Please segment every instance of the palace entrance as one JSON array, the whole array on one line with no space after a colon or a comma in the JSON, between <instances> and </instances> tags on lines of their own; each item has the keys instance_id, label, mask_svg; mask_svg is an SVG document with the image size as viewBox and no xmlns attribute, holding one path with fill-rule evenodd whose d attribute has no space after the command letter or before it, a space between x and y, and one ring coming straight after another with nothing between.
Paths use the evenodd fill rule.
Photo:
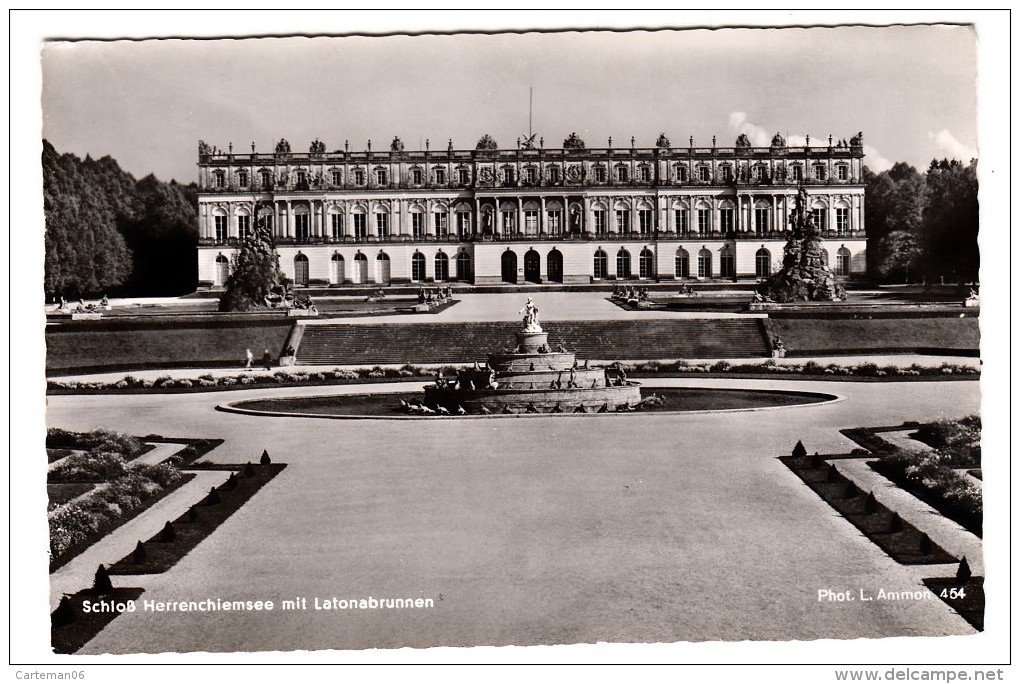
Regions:
<instances>
[{"instance_id":1,"label":"palace entrance","mask_svg":"<svg viewBox=\"0 0 1020 684\"><path fill-rule=\"evenodd\" d=\"M532 249L525 253L524 262L524 278L526 282L538 283L541 282L540 267L541 258L537 251Z\"/></svg>"},{"instance_id":2,"label":"palace entrance","mask_svg":"<svg viewBox=\"0 0 1020 684\"><path fill-rule=\"evenodd\" d=\"M503 253L501 260L501 269L502 279L504 282L516 284L518 282L517 275L517 256L515 252L508 250Z\"/></svg>"},{"instance_id":3,"label":"palace entrance","mask_svg":"<svg viewBox=\"0 0 1020 684\"><path fill-rule=\"evenodd\" d=\"M559 250L554 249L547 255L547 274L549 282L563 283L563 255Z\"/></svg>"}]
</instances>

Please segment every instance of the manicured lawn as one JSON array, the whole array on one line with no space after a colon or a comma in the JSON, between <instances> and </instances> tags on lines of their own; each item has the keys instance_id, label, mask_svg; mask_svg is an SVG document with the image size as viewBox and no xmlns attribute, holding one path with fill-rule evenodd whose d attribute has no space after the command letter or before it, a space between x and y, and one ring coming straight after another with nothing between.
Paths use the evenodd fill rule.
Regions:
<instances>
[{"instance_id":1,"label":"manicured lawn","mask_svg":"<svg viewBox=\"0 0 1020 684\"><path fill-rule=\"evenodd\" d=\"M860 354L873 353L902 353L926 351L976 352L979 347L980 335L978 319L974 317L958 318L943 317L921 318L830 319L812 318L770 318L770 324L781 337L790 355Z\"/></svg>"}]
</instances>

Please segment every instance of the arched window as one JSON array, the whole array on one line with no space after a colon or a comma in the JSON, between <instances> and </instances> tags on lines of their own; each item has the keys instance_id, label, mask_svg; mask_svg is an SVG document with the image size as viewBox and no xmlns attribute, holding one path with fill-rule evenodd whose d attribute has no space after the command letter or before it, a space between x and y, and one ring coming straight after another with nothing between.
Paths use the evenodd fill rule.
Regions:
<instances>
[{"instance_id":1,"label":"arched window","mask_svg":"<svg viewBox=\"0 0 1020 684\"><path fill-rule=\"evenodd\" d=\"M435 261L435 278L436 282L449 281L449 259L447 255L441 251L436 254Z\"/></svg>"},{"instance_id":2,"label":"arched window","mask_svg":"<svg viewBox=\"0 0 1020 684\"><path fill-rule=\"evenodd\" d=\"M355 255L354 260L352 278L352 283L357 284L362 284L367 282L367 258L365 254L359 252Z\"/></svg>"},{"instance_id":3,"label":"arched window","mask_svg":"<svg viewBox=\"0 0 1020 684\"><path fill-rule=\"evenodd\" d=\"M462 252L458 254L456 261L456 270L457 280L462 281L470 281L472 277L471 272L471 256L466 252Z\"/></svg>"},{"instance_id":4,"label":"arched window","mask_svg":"<svg viewBox=\"0 0 1020 684\"><path fill-rule=\"evenodd\" d=\"M330 269L330 280L331 284L342 284L344 280L344 259L342 255L338 253L334 253L331 258Z\"/></svg>"},{"instance_id":5,"label":"arched window","mask_svg":"<svg viewBox=\"0 0 1020 684\"><path fill-rule=\"evenodd\" d=\"M376 262L376 282L382 284L388 284L390 281L390 274L391 270L389 257L386 253L381 252L377 255Z\"/></svg>"},{"instance_id":6,"label":"arched window","mask_svg":"<svg viewBox=\"0 0 1020 684\"><path fill-rule=\"evenodd\" d=\"M617 255L617 278L622 279L627 279L631 278L631 257L629 252L625 248L621 248Z\"/></svg>"},{"instance_id":7,"label":"arched window","mask_svg":"<svg viewBox=\"0 0 1020 684\"><path fill-rule=\"evenodd\" d=\"M298 253L294 258L294 270L295 274L294 279L296 285L307 286L309 281L309 265L308 258L304 254Z\"/></svg>"},{"instance_id":8,"label":"arched window","mask_svg":"<svg viewBox=\"0 0 1020 684\"><path fill-rule=\"evenodd\" d=\"M646 279L655 278L655 259L653 254L650 250L646 248L639 254L639 278Z\"/></svg>"},{"instance_id":9,"label":"arched window","mask_svg":"<svg viewBox=\"0 0 1020 684\"><path fill-rule=\"evenodd\" d=\"M423 239L427 233L426 218L427 215L419 204L413 204L409 210L411 221L412 236L416 239Z\"/></svg>"},{"instance_id":10,"label":"arched window","mask_svg":"<svg viewBox=\"0 0 1020 684\"><path fill-rule=\"evenodd\" d=\"M683 248L679 248L676 253L675 258L675 278L689 278L690 276L689 253Z\"/></svg>"},{"instance_id":11,"label":"arched window","mask_svg":"<svg viewBox=\"0 0 1020 684\"><path fill-rule=\"evenodd\" d=\"M698 278L712 278L712 254L707 248L703 248L699 251L698 258Z\"/></svg>"},{"instance_id":12,"label":"arched window","mask_svg":"<svg viewBox=\"0 0 1020 684\"><path fill-rule=\"evenodd\" d=\"M218 255L215 261L214 285L218 287L224 287L229 275L229 261L224 255Z\"/></svg>"},{"instance_id":13,"label":"arched window","mask_svg":"<svg viewBox=\"0 0 1020 684\"><path fill-rule=\"evenodd\" d=\"M424 255L419 252L415 252L412 256L411 280L415 282L421 282L425 280L426 276L426 260Z\"/></svg>"},{"instance_id":14,"label":"arched window","mask_svg":"<svg viewBox=\"0 0 1020 684\"><path fill-rule=\"evenodd\" d=\"M755 262L755 269L756 277L761 278L768 278L771 274L771 256L769 251L763 247L756 251Z\"/></svg>"},{"instance_id":15,"label":"arched window","mask_svg":"<svg viewBox=\"0 0 1020 684\"><path fill-rule=\"evenodd\" d=\"M593 268L593 276L595 280L605 279L608 275L608 259L607 255L603 250L599 249L594 253Z\"/></svg>"},{"instance_id":16,"label":"arched window","mask_svg":"<svg viewBox=\"0 0 1020 684\"><path fill-rule=\"evenodd\" d=\"M842 247L837 251L835 275L844 277L850 275L851 257L850 251L846 247Z\"/></svg>"}]
</instances>

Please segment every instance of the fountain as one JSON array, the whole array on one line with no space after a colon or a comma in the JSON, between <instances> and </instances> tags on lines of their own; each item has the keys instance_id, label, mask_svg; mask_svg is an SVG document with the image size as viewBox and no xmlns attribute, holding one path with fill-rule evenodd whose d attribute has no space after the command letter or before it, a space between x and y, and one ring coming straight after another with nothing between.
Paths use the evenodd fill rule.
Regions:
<instances>
[{"instance_id":1,"label":"fountain","mask_svg":"<svg viewBox=\"0 0 1020 684\"><path fill-rule=\"evenodd\" d=\"M530 297L522 310L524 326L516 335L517 344L490 354L484 364L475 363L473 368L460 370L455 378L437 377L436 383L425 387L424 404L437 410L462 413L556 413L612 411L634 408L641 403L640 384L629 380L619 364L602 367L590 366L588 362L578 363L575 354L560 346L555 351L548 346L548 333L543 330L538 320L538 308Z\"/></svg>"}]
</instances>

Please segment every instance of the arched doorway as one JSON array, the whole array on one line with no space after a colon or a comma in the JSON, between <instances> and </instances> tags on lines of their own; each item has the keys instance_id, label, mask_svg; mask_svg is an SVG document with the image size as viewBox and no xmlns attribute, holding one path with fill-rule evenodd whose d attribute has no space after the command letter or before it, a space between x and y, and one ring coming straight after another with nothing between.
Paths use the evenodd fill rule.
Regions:
<instances>
[{"instance_id":1,"label":"arched doorway","mask_svg":"<svg viewBox=\"0 0 1020 684\"><path fill-rule=\"evenodd\" d=\"M444 282L449 280L449 258L445 253L440 251L436 254L435 261L435 282Z\"/></svg>"},{"instance_id":2,"label":"arched doorway","mask_svg":"<svg viewBox=\"0 0 1020 684\"><path fill-rule=\"evenodd\" d=\"M344 280L344 261L343 256L338 253L334 253L331 258L330 282L333 284L342 284Z\"/></svg>"},{"instance_id":3,"label":"arched doorway","mask_svg":"<svg viewBox=\"0 0 1020 684\"><path fill-rule=\"evenodd\" d=\"M294 257L294 270L295 274L294 281L296 285L303 286L307 286L309 281L309 264L307 256L300 253Z\"/></svg>"},{"instance_id":4,"label":"arched doorway","mask_svg":"<svg viewBox=\"0 0 1020 684\"><path fill-rule=\"evenodd\" d=\"M382 252L377 256L376 263L376 273L375 282L382 284L389 284L390 280L390 260L387 254Z\"/></svg>"},{"instance_id":5,"label":"arched doorway","mask_svg":"<svg viewBox=\"0 0 1020 684\"><path fill-rule=\"evenodd\" d=\"M655 261L654 254L647 248L642 250L639 256L639 277L642 279L653 279L656 277L655 268Z\"/></svg>"},{"instance_id":6,"label":"arched doorway","mask_svg":"<svg viewBox=\"0 0 1020 684\"><path fill-rule=\"evenodd\" d=\"M617 279L631 279L631 257L629 251L622 247L617 254Z\"/></svg>"},{"instance_id":7,"label":"arched doorway","mask_svg":"<svg viewBox=\"0 0 1020 684\"><path fill-rule=\"evenodd\" d=\"M755 261L756 267L756 278L769 278L771 275L771 256L769 250L763 247L756 251Z\"/></svg>"},{"instance_id":8,"label":"arched doorway","mask_svg":"<svg viewBox=\"0 0 1020 684\"><path fill-rule=\"evenodd\" d=\"M506 250L501 257L501 269L502 281L517 284L517 254L511 250Z\"/></svg>"},{"instance_id":9,"label":"arched doorway","mask_svg":"<svg viewBox=\"0 0 1020 684\"><path fill-rule=\"evenodd\" d=\"M559 250L554 249L547 255L547 274L549 282L563 283L563 255Z\"/></svg>"},{"instance_id":10,"label":"arched doorway","mask_svg":"<svg viewBox=\"0 0 1020 684\"><path fill-rule=\"evenodd\" d=\"M605 251L599 249L594 253L593 264L593 278L596 280L604 279L608 277L608 257Z\"/></svg>"},{"instance_id":11,"label":"arched doorway","mask_svg":"<svg viewBox=\"0 0 1020 684\"><path fill-rule=\"evenodd\" d=\"M525 281L530 282L537 283L541 282L540 267L541 258L537 251L531 249L524 255L524 277Z\"/></svg>"},{"instance_id":12,"label":"arched doorway","mask_svg":"<svg viewBox=\"0 0 1020 684\"><path fill-rule=\"evenodd\" d=\"M426 260L424 255L419 252L415 252L412 256L411 269L411 280L414 282L423 282L426 278Z\"/></svg>"},{"instance_id":13,"label":"arched doorway","mask_svg":"<svg viewBox=\"0 0 1020 684\"><path fill-rule=\"evenodd\" d=\"M355 255L354 260L352 276L352 283L357 284L363 284L367 282L367 258L365 254L359 252Z\"/></svg>"},{"instance_id":14,"label":"arched doorway","mask_svg":"<svg viewBox=\"0 0 1020 684\"><path fill-rule=\"evenodd\" d=\"M471 273L471 256L466 252L462 252L458 254L456 261L456 272L457 280L469 282L472 278Z\"/></svg>"},{"instance_id":15,"label":"arched doorway","mask_svg":"<svg viewBox=\"0 0 1020 684\"><path fill-rule=\"evenodd\" d=\"M225 256L221 255L216 257L215 270L215 274L214 285L218 287L222 287L226 284L229 274L229 261Z\"/></svg>"}]
</instances>

